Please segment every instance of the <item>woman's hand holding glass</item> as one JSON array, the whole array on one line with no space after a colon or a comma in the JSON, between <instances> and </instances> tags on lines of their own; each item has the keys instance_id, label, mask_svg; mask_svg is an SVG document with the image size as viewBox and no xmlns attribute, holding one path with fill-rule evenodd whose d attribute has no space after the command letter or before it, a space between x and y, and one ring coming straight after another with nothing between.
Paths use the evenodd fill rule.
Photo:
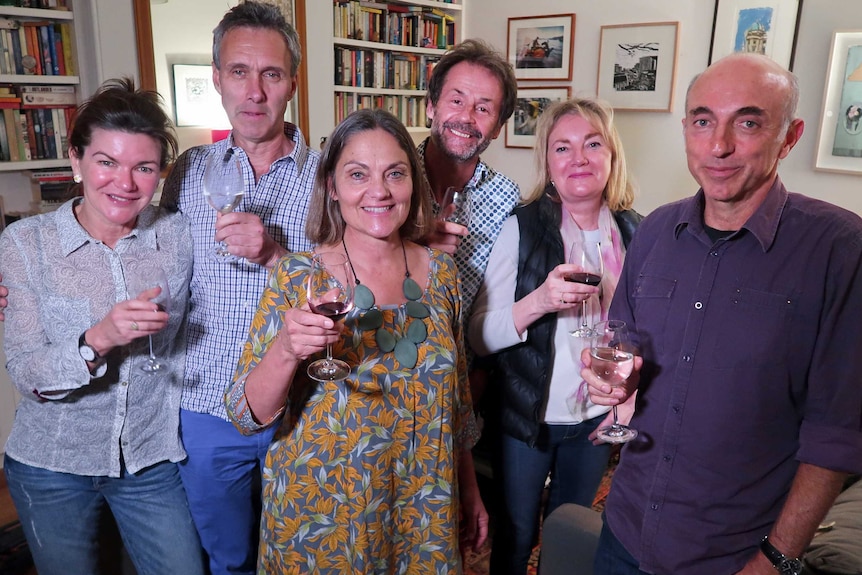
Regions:
<instances>
[{"instance_id":1,"label":"woman's hand holding glass","mask_svg":"<svg viewBox=\"0 0 862 575\"><path fill-rule=\"evenodd\" d=\"M134 273L130 273L127 279L127 290L130 295L135 295L136 299L149 302L150 313L167 312L170 308L170 294L168 280L163 270L159 267L143 265L136 268ZM149 356L137 366L140 370L148 374L155 374L169 369L169 362L155 356L153 344L153 332L149 332ZM140 331L141 324L134 320L130 326L133 331ZM164 328L167 323L166 317L164 323L160 329ZM148 323L145 317L144 324Z\"/></svg>"}]
</instances>

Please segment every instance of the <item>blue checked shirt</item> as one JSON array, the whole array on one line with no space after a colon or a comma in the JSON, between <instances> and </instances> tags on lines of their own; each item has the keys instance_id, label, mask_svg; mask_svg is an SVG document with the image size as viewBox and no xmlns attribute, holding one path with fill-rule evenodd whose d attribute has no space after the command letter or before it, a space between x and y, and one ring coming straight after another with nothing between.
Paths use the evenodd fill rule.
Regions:
<instances>
[{"instance_id":1,"label":"blue checked shirt","mask_svg":"<svg viewBox=\"0 0 862 575\"><path fill-rule=\"evenodd\" d=\"M246 191L237 211L257 214L273 239L289 251L307 251L313 247L305 235L305 222L315 174L319 160L319 153L306 147L303 135L295 125L285 123L285 135L296 144L291 154L275 161L257 184L248 157L242 149L232 145L232 137L211 145L195 147L182 154L165 183L161 201L163 205L180 210L191 222L194 245L194 265L190 288L190 308L188 320L188 344L182 401L182 409L213 415L228 421L223 399L225 388L231 383L237 363L269 272L268 268L243 260L233 263L219 262L213 259L216 212L203 197L202 184L205 161L210 154L223 155L230 146L242 162Z\"/></svg>"},{"instance_id":2,"label":"blue checked shirt","mask_svg":"<svg viewBox=\"0 0 862 575\"><path fill-rule=\"evenodd\" d=\"M504 175L498 173L480 159L472 177L465 187L471 202L471 215L467 235L461 242L454 256L459 272L462 284L462 318L469 318L473 302L481 285L491 251L505 221L520 201L519 186ZM424 156L428 138L419 145L417 150L424 170ZM440 207L432 195L432 204L435 215L439 211Z\"/></svg>"}]
</instances>

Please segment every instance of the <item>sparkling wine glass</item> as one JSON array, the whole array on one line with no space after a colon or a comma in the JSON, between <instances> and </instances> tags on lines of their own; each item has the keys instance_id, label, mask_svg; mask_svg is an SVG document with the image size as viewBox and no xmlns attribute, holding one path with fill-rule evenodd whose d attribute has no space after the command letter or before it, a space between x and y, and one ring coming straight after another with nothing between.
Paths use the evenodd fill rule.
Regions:
<instances>
[{"instance_id":1,"label":"sparkling wine glass","mask_svg":"<svg viewBox=\"0 0 862 575\"><path fill-rule=\"evenodd\" d=\"M142 292L158 287L162 290L156 297L150 299L151 302L155 303L160 311L168 311L170 304L170 294L168 281L164 272L159 266L143 264L135 267L127 276L127 290L130 296L139 297ZM147 374L161 373L169 369L169 363L163 359L156 357L153 348L153 336L149 334L149 356L136 367Z\"/></svg>"},{"instance_id":2,"label":"sparkling wine glass","mask_svg":"<svg viewBox=\"0 0 862 575\"><path fill-rule=\"evenodd\" d=\"M313 256L307 287L307 299L310 309L315 313L327 316L336 322L342 319L354 306L354 290L355 282L352 269L345 255L337 252L325 252ZM309 365L307 371L309 377L318 381L342 381L350 374L350 367L346 362L332 358L331 344L326 345L326 358L317 360Z\"/></svg>"},{"instance_id":3,"label":"sparkling wine glass","mask_svg":"<svg viewBox=\"0 0 862 575\"><path fill-rule=\"evenodd\" d=\"M632 372L634 364L634 348L630 340L626 323L619 320L609 320L597 323L593 328L593 333L590 350L591 360L591 370L599 379L613 387L622 387ZM617 406L613 405L613 412L614 423L598 430L597 436L604 441L610 443L625 443L635 438L639 432L618 422L617 411Z\"/></svg>"},{"instance_id":4,"label":"sparkling wine glass","mask_svg":"<svg viewBox=\"0 0 862 575\"><path fill-rule=\"evenodd\" d=\"M468 228L472 213L472 207L470 198L465 190L450 186L446 190L440 203L440 210L438 216L441 220L458 224Z\"/></svg>"},{"instance_id":5,"label":"sparkling wine glass","mask_svg":"<svg viewBox=\"0 0 862 575\"><path fill-rule=\"evenodd\" d=\"M203 195L211 207L220 213L225 214L232 212L241 202L245 189L240 161L231 148L224 154L212 154L208 156L205 166L203 182ZM225 242L218 242L210 256L221 262L232 262L238 259L229 252Z\"/></svg>"},{"instance_id":6,"label":"sparkling wine glass","mask_svg":"<svg viewBox=\"0 0 862 575\"><path fill-rule=\"evenodd\" d=\"M576 240L571 249L568 263L578 265L578 271L566 275L565 280L593 286L599 286L604 272L600 243ZM593 336L593 331L589 326L589 319L587 315L587 298L581 304L581 326L570 334L574 336L587 338Z\"/></svg>"}]
</instances>

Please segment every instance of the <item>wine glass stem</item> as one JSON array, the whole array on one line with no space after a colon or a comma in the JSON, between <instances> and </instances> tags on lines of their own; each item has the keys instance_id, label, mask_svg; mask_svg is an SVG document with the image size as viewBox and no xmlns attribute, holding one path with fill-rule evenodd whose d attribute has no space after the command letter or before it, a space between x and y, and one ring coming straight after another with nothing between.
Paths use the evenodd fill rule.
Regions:
<instances>
[{"instance_id":1,"label":"wine glass stem","mask_svg":"<svg viewBox=\"0 0 862 575\"><path fill-rule=\"evenodd\" d=\"M326 358L327 362L331 364L332 362L332 357L331 344L328 343L326 347Z\"/></svg>"},{"instance_id":2,"label":"wine glass stem","mask_svg":"<svg viewBox=\"0 0 862 575\"><path fill-rule=\"evenodd\" d=\"M150 359L155 360L155 356L153 350L153 339L151 334L149 337L149 351Z\"/></svg>"},{"instance_id":3,"label":"wine glass stem","mask_svg":"<svg viewBox=\"0 0 862 575\"><path fill-rule=\"evenodd\" d=\"M612 407L613 413L614 426L618 426L619 425L617 411L617 406L615 405Z\"/></svg>"},{"instance_id":4,"label":"wine glass stem","mask_svg":"<svg viewBox=\"0 0 862 575\"><path fill-rule=\"evenodd\" d=\"M586 330L589 326L587 316L587 301L586 299L581 302L581 319L582 323L581 325L582 329Z\"/></svg>"}]
</instances>

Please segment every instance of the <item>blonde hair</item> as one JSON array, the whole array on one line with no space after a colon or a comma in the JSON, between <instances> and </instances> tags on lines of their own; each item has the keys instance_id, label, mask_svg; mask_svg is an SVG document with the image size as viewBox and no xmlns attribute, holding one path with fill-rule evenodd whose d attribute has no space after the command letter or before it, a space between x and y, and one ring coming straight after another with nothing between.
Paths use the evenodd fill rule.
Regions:
<instances>
[{"instance_id":1,"label":"blonde hair","mask_svg":"<svg viewBox=\"0 0 862 575\"><path fill-rule=\"evenodd\" d=\"M567 115L576 115L586 119L601 136L609 147L611 152L611 165L608 180L602 196L611 211L623 211L631 208L634 200L634 188L627 169L622 143L613 122L613 109L604 101L592 98L574 98L566 101L556 102L544 110L537 122L535 156L538 178L533 189L522 197L523 203L527 204L537 200L548 190L556 198L556 192L551 185L547 156L547 148L551 132L560 120Z\"/></svg>"}]
</instances>

